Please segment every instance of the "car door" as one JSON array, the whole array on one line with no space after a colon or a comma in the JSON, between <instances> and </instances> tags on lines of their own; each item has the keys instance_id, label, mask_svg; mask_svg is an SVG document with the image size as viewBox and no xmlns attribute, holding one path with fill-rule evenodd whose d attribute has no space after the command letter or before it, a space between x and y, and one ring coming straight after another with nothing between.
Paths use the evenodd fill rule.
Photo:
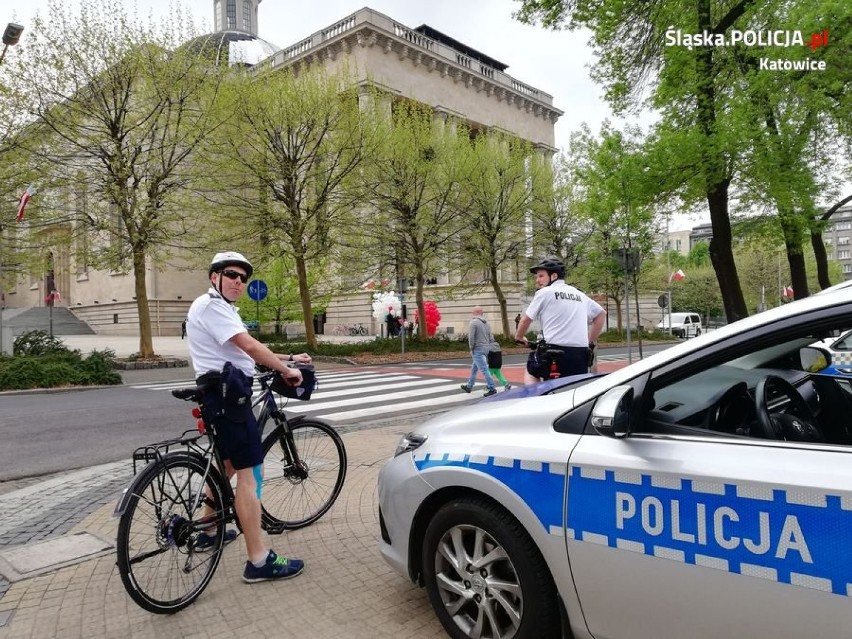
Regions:
<instances>
[{"instance_id":1,"label":"car door","mask_svg":"<svg viewBox=\"0 0 852 639\"><path fill-rule=\"evenodd\" d=\"M565 527L566 547L579 601L588 628L596 639L631 639L744 637L774 639L849 636L852 614L852 443L847 437L834 444L757 439L751 420L737 415L750 413L757 381L766 377L758 353L745 353L744 349L772 351L773 335L741 335L736 347L738 359L726 356L723 347L715 345L622 387L637 399L626 402L631 432L623 437L598 435L589 426L568 460ZM790 359L780 351L771 353L772 367ZM813 401L819 401L807 380L802 388Z\"/></svg>"},{"instance_id":2,"label":"car door","mask_svg":"<svg viewBox=\"0 0 852 639\"><path fill-rule=\"evenodd\" d=\"M852 543L852 450L810 450L798 446L684 436L650 437L639 434L624 439L585 435L570 457L566 536L570 563L585 621L596 639L630 639L747 637L754 638L846 637L852 624Z\"/></svg>"}]
</instances>

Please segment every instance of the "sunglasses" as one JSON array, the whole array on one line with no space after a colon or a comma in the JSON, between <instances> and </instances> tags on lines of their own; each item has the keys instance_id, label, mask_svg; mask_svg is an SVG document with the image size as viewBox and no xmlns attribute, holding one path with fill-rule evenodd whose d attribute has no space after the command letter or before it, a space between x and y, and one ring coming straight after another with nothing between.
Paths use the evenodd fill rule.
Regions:
<instances>
[{"instance_id":1,"label":"sunglasses","mask_svg":"<svg viewBox=\"0 0 852 639\"><path fill-rule=\"evenodd\" d=\"M249 276L238 272L233 270L223 270L220 274L229 279L234 280L238 279L244 284L249 280Z\"/></svg>"}]
</instances>

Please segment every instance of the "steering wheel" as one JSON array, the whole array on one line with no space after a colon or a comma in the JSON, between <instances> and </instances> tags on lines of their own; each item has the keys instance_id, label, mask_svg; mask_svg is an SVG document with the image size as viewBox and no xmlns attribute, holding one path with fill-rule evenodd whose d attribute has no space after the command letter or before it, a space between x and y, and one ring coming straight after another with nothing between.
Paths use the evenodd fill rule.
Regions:
<instances>
[{"instance_id":1,"label":"steering wheel","mask_svg":"<svg viewBox=\"0 0 852 639\"><path fill-rule=\"evenodd\" d=\"M773 375L767 375L758 382L755 391L755 403L757 416L756 429L756 436L768 439L794 441L821 442L825 441L823 434L815 424L816 418L806 401L791 383L780 377ZM781 413L771 413L768 404L768 396L773 390L789 399L788 411Z\"/></svg>"}]
</instances>

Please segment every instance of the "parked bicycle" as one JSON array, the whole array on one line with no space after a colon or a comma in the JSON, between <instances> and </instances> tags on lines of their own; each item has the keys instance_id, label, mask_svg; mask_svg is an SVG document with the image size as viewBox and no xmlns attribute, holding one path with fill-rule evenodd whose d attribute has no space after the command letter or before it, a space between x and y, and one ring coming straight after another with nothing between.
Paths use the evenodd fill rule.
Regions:
<instances>
[{"instance_id":1,"label":"parked bicycle","mask_svg":"<svg viewBox=\"0 0 852 639\"><path fill-rule=\"evenodd\" d=\"M364 336L368 335L368 329L359 323L349 327L349 334L352 336L357 336L359 335Z\"/></svg>"},{"instance_id":2,"label":"parked bicycle","mask_svg":"<svg viewBox=\"0 0 852 639\"><path fill-rule=\"evenodd\" d=\"M200 403L203 391L195 387L172 390L174 397L199 404L191 411L198 420L197 429L185 431L181 437L139 447L133 454L134 474L140 461L146 463L119 500L114 515L120 517L117 539L117 564L124 587L133 600L145 610L160 614L174 613L188 606L199 597L213 577L223 551L226 523L239 523L234 505L234 494L213 438L215 427L201 418ZM262 526L271 535L314 523L330 509L341 492L346 473L346 452L342 439L333 427L317 419L300 416L290 419L279 407L272 386L279 373L268 371L256 376L262 390L252 406L259 408L258 421L261 432L270 418L275 426L263 441L264 463ZM199 534L216 528L212 546L197 551L196 544Z\"/></svg>"}]
</instances>

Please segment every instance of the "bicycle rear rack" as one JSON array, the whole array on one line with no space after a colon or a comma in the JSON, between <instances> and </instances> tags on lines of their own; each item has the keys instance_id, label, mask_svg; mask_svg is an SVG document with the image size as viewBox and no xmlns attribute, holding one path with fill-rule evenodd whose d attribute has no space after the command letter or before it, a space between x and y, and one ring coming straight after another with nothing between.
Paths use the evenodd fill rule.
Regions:
<instances>
[{"instance_id":1,"label":"bicycle rear rack","mask_svg":"<svg viewBox=\"0 0 852 639\"><path fill-rule=\"evenodd\" d=\"M185 430L181 437L169 439L139 447L133 453L133 474L136 475L138 471L137 462L143 462L143 466L153 461L161 462L164 456L170 452L174 452L175 447L181 447L204 455L208 450L197 442L203 435L196 429Z\"/></svg>"}]
</instances>

